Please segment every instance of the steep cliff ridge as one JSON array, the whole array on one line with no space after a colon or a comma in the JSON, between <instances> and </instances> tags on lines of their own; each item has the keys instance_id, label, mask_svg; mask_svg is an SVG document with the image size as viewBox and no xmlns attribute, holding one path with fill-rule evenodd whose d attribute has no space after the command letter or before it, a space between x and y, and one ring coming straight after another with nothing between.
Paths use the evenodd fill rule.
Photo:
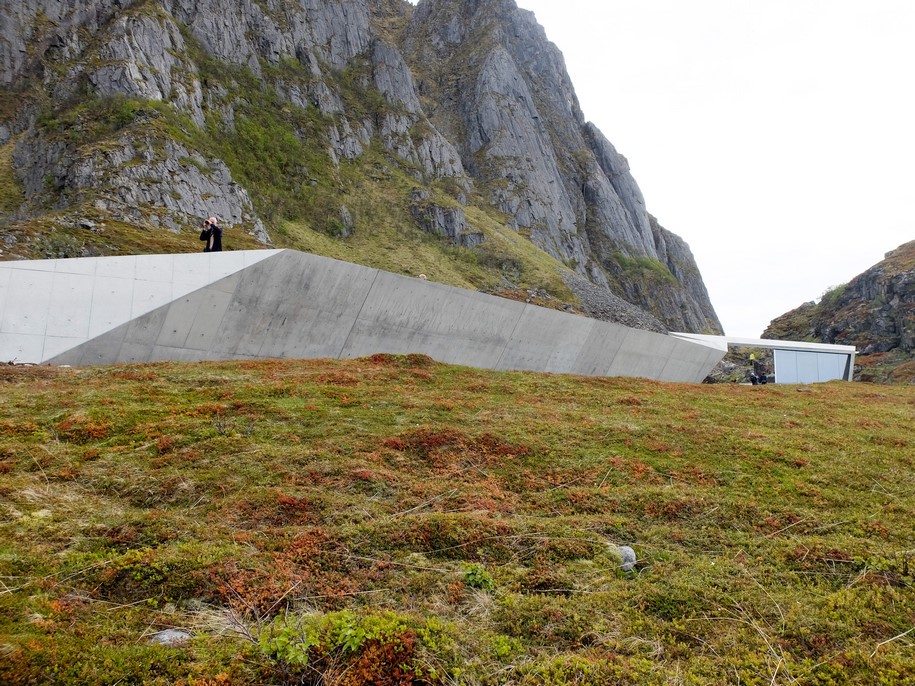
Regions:
<instances>
[{"instance_id":1,"label":"steep cliff ridge","mask_svg":"<svg viewBox=\"0 0 915 686\"><path fill-rule=\"evenodd\" d=\"M656 256L645 205L624 161L594 126L586 125L560 52L547 38L531 12L518 9L513 0L491 0L484 2L458 2L454 0L424 0L413 15L406 50L415 68L424 70L421 88L428 99L440 104L431 111L431 118L460 143L460 149L474 175L489 184L490 199L512 217L518 228L530 231L532 238L557 258L575 262L579 270L598 280L606 279L592 251L588 221L625 254ZM621 188L628 204L623 202L613 183Z\"/></svg>"},{"instance_id":2,"label":"steep cliff ridge","mask_svg":"<svg viewBox=\"0 0 915 686\"><path fill-rule=\"evenodd\" d=\"M848 282L827 292L819 302L806 303L772 321L762 336L769 338L806 340L857 346L860 354L858 360L862 367L857 376L864 379L915 382L915 240L888 252L884 260Z\"/></svg>"},{"instance_id":3,"label":"steep cliff ridge","mask_svg":"<svg viewBox=\"0 0 915 686\"><path fill-rule=\"evenodd\" d=\"M420 92L431 120L457 144L472 175L478 180L492 203L508 214L514 227L530 236L533 242L592 282L604 286L657 316L673 329L716 332L722 331L688 245L656 224L646 210L644 198L630 172L628 162L593 124L586 122L560 52L548 39L532 13L518 8L513 0L462 2L455 0L423 0L413 15L404 48L415 71L422 74Z\"/></svg>"},{"instance_id":4,"label":"steep cliff ridge","mask_svg":"<svg viewBox=\"0 0 915 686\"><path fill-rule=\"evenodd\" d=\"M422 0L416 8L400 0L190 1L3 2L0 44L0 237L8 253L21 257L192 248L200 218L216 213L236 237L236 248L264 244L302 248L407 273L425 270L454 285L487 289L536 288L598 312L589 283L647 310L671 330L721 331L688 246L652 221L625 159L582 114L561 55L531 14L508 0Z\"/></svg>"}]
</instances>

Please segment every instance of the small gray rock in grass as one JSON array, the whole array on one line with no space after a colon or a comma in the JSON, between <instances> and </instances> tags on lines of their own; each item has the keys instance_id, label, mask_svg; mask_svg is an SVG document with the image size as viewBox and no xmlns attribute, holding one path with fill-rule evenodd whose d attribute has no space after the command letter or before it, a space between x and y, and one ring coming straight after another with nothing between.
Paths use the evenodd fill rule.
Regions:
<instances>
[{"instance_id":1,"label":"small gray rock in grass","mask_svg":"<svg viewBox=\"0 0 915 686\"><path fill-rule=\"evenodd\" d=\"M189 640L193 637L189 634L179 630L169 629L155 633L150 637L150 641L157 644L169 646L177 645Z\"/></svg>"},{"instance_id":2,"label":"small gray rock in grass","mask_svg":"<svg viewBox=\"0 0 915 686\"><path fill-rule=\"evenodd\" d=\"M632 572L637 561L635 551L630 546L619 546L618 550L622 558L621 569L625 572Z\"/></svg>"}]
</instances>

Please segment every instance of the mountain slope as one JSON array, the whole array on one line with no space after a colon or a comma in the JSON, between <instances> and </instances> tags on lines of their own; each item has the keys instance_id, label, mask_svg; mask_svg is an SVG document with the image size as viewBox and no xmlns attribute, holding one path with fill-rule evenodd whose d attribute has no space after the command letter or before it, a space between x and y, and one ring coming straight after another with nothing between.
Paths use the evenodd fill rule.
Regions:
<instances>
[{"instance_id":1,"label":"mountain slope","mask_svg":"<svg viewBox=\"0 0 915 686\"><path fill-rule=\"evenodd\" d=\"M915 382L915 241L904 244L887 254L884 260L853 279L848 283L831 290L817 303L810 302L772 321L762 336L769 338L811 341L855 345L859 351L858 363L862 368L856 376L862 380Z\"/></svg>"},{"instance_id":2,"label":"mountain slope","mask_svg":"<svg viewBox=\"0 0 915 686\"><path fill-rule=\"evenodd\" d=\"M217 214L228 228L227 243L236 248L268 244L305 249L465 287L512 292L539 291L599 315L607 309L588 284L647 311L645 326L693 331L721 331L689 247L652 220L626 162L598 130L584 120L559 51L547 39L531 13L518 9L512 0L423 0L415 9L404 0L351 0L280 2L149 0L58 3L50 0L3 1L0 80L0 241L10 257L31 257L195 249L199 220Z\"/></svg>"}]
</instances>

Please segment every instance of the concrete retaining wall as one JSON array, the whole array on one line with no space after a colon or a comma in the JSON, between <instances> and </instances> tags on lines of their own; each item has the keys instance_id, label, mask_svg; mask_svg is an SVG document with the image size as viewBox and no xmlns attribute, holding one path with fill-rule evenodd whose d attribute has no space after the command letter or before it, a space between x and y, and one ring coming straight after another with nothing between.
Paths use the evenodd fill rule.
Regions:
<instances>
[{"instance_id":1,"label":"concrete retaining wall","mask_svg":"<svg viewBox=\"0 0 915 686\"><path fill-rule=\"evenodd\" d=\"M51 275L75 261L91 280L67 280L66 298L51 278L43 323L30 318L28 340L17 338L19 361L82 365L161 360L201 360L270 358L352 358L377 353L426 353L438 361L492 369L542 371L573 374L635 376L672 381L700 382L724 355L720 350L696 343L299 252L286 250L95 259L97 264L73 260L46 261L40 264L54 263ZM9 304L11 296L21 297L24 279L19 275L4 281L4 266L15 264L14 270L48 274L48 269L27 269L24 263L0 263L0 360L11 351L6 329L24 329L24 307ZM134 259L141 267L117 285L103 280L113 268L100 262ZM137 292L154 292L167 301L145 310L135 305ZM93 317L112 324L114 318L93 312L117 312L122 319L102 332L92 328ZM151 258L161 259L158 281L143 280ZM60 306L85 313L63 325ZM118 303L114 297L119 284L124 292Z\"/></svg>"}]
</instances>

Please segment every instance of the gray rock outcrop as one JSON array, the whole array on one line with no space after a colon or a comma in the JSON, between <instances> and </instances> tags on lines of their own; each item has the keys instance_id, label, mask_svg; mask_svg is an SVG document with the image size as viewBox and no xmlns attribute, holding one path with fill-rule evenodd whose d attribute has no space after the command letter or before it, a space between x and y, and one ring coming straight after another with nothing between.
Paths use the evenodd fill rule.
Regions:
<instances>
[{"instance_id":1,"label":"gray rock outcrop","mask_svg":"<svg viewBox=\"0 0 915 686\"><path fill-rule=\"evenodd\" d=\"M812 340L832 344L854 345L862 355L896 352L905 357L915 357L915 258L915 241L911 241L886 254L885 259L843 285L826 293L818 303L808 302L772 321L762 336L778 339Z\"/></svg>"},{"instance_id":2,"label":"gray rock outcrop","mask_svg":"<svg viewBox=\"0 0 915 686\"><path fill-rule=\"evenodd\" d=\"M453 245L457 245L467 248L472 248L481 244L486 239L482 231L475 230L467 223L464 211L459 207L444 207L429 200L429 194L423 190L417 189L411 193L411 214L424 231L444 237Z\"/></svg>"},{"instance_id":3,"label":"gray rock outcrop","mask_svg":"<svg viewBox=\"0 0 915 686\"><path fill-rule=\"evenodd\" d=\"M60 207L78 203L84 196L91 198L95 208L125 222L141 222L176 232L184 226L197 226L203 218L215 215L225 227L244 225L263 243L270 243L262 222L255 213L247 192L232 181L231 174L222 160L209 160L171 140L160 144L151 138L125 137L110 145L84 156L71 156L65 143L49 145L38 136L24 138L17 146L14 155L14 164L25 172L22 177L27 203L44 204L49 187L67 190L66 198L58 201Z\"/></svg>"},{"instance_id":4,"label":"gray rock outcrop","mask_svg":"<svg viewBox=\"0 0 915 686\"><path fill-rule=\"evenodd\" d=\"M421 169L438 177L461 177L465 174L458 151L425 118L416 92L415 85L410 69L404 61L399 51L380 40L375 42L372 54L374 85L394 109L384 115L380 130L386 148L400 157L411 162Z\"/></svg>"},{"instance_id":5,"label":"gray rock outcrop","mask_svg":"<svg viewBox=\"0 0 915 686\"><path fill-rule=\"evenodd\" d=\"M199 127L205 125L202 104L202 92L195 64L181 55L186 55L186 45L179 28L171 18L139 15L119 17L108 26L108 40L99 48L98 59L102 63L89 74L89 81L99 96L125 96L157 101L171 101L181 110L187 112Z\"/></svg>"}]
</instances>

